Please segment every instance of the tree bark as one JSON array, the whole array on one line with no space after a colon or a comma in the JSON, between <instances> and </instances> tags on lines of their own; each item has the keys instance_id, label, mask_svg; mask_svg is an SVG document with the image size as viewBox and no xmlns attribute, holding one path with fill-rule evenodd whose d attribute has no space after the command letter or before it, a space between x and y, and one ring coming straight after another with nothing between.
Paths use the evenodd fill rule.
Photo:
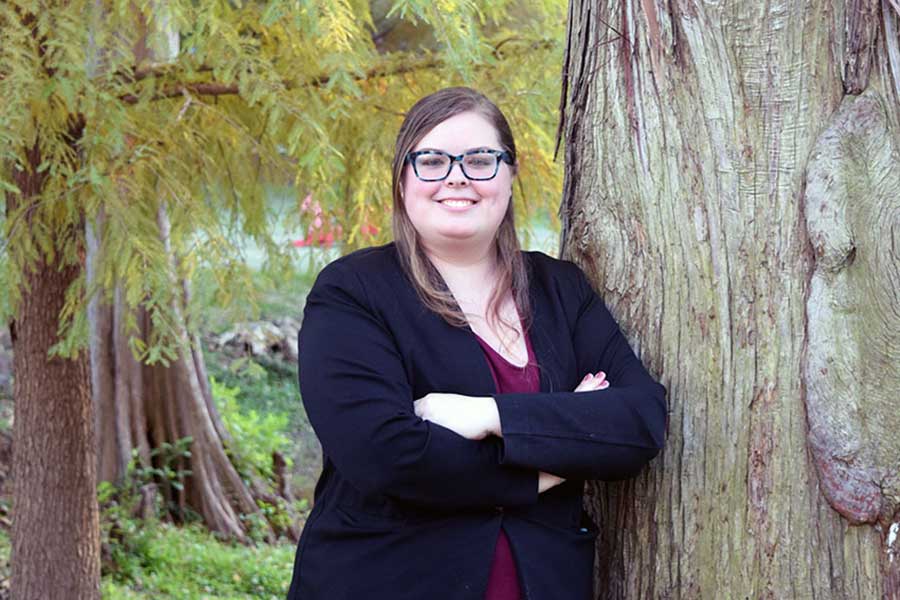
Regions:
<instances>
[{"instance_id":1,"label":"tree bark","mask_svg":"<svg viewBox=\"0 0 900 600\"><path fill-rule=\"evenodd\" d=\"M68 289L81 273L80 264L65 264L60 247L50 256L41 252L35 264L24 273L25 283L12 330L14 357L14 398L15 404L13 465L12 594L18 600L68 598L99 599L100 569L99 525L96 492L95 443L88 358L84 351L74 359L48 358L51 347L59 341L57 336L60 314ZM35 170L42 160L36 145L28 153L29 164L25 171L13 171L21 195L6 194L8 215L39 197L45 178ZM22 217L25 228L31 225L31 210ZM69 231L76 238L78 231Z\"/></svg>"},{"instance_id":2,"label":"tree bark","mask_svg":"<svg viewBox=\"0 0 900 600\"><path fill-rule=\"evenodd\" d=\"M900 598L900 412L896 407L900 350L900 145L898 16L889 1L696 3L685 0L607 0L600 2L571 1L563 92L566 169L560 253L585 268L645 363L669 389L670 419L666 449L641 476L626 483L588 485L589 508L602 526L598 543L597 596L604 598Z\"/></svg>"}]
</instances>

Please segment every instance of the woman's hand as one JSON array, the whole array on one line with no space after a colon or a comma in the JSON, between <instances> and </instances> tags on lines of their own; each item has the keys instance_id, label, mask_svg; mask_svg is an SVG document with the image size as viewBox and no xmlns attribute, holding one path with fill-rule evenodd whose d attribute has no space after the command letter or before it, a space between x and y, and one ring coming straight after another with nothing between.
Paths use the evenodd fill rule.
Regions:
<instances>
[{"instance_id":1,"label":"woman's hand","mask_svg":"<svg viewBox=\"0 0 900 600\"><path fill-rule=\"evenodd\" d=\"M500 422L499 413L496 403L492 397L476 397L450 393L438 393L434 392L414 401L414 411L416 415L423 419L445 427L468 439L479 440L491 435L500 435Z\"/></svg>"},{"instance_id":2,"label":"woman's hand","mask_svg":"<svg viewBox=\"0 0 900 600\"><path fill-rule=\"evenodd\" d=\"M599 371L596 375L594 374L588 373L574 391L578 392L592 391L609 388L609 382L605 379L606 375L603 371Z\"/></svg>"},{"instance_id":3,"label":"woman's hand","mask_svg":"<svg viewBox=\"0 0 900 600\"><path fill-rule=\"evenodd\" d=\"M538 494L542 493L566 481L565 479L549 473L543 472L539 472L539 476L538 483L539 487Z\"/></svg>"}]
</instances>

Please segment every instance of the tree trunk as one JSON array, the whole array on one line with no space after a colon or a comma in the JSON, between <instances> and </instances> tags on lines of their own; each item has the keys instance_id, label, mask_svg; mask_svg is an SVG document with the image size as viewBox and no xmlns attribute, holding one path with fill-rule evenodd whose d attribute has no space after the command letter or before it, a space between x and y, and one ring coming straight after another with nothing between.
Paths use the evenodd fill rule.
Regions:
<instances>
[{"instance_id":1,"label":"tree trunk","mask_svg":"<svg viewBox=\"0 0 900 600\"><path fill-rule=\"evenodd\" d=\"M173 288L181 291L173 296L173 309L177 317L181 346L175 360L169 364L142 365L134 358L129 347L126 326L129 310L119 288L112 298L112 305L105 304L100 298L93 298L89 313L91 336L91 368L101 450L98 456L98 470L103 481L121 481L127 474L128 464L133 454L138 466L164 468L168 458L165 453L154 450L190 437L190 456L176 457L172 469L190 473L181 481L182 487L168 485L167 481L156 479L168 514L180 522L188 509L198 513L210 529L244 541L248 532L243 515L262 515L256 500L281 504L281 499L251 473L239 474L226 450L231 440L214 404L198 336L190 334L182 315L191 298L188 281L177 282L175 261L169 241L170 227L165 209L161 207L158 216L161 240L172 258ZM98 238L102 233L102 220L88 231L89 266L102 260ZM138 331L132 333L146 340L151 337L151 317L141 308L137 316ZM273 521L269 521L270 532L265 536L282 533L295 542L300 536L296 525L283 530ZM146 513L148 507L141 505L139 511Z\"/></svg>"},{"instance_id":2,"label":"tree trunk","mask_svg":"<svg viewBox=\"0 0 900 600\"><path fill-rule=\"evenodd\" d=\"M172 288L182 292L173 294L172 309L178 317L176 327L182 344L172 364L143 365L134 358L128 341L132 335L148 340L152 334L150 314L140 308L133 314L126 303L122 286L117 286L109 302L94 296L89 307L91 367L99 442L98 469L101 481L119 482L125 478L132 456L140 467L170 468L187 473L179 488L159 479L142 491L144 499L138 508L140 516L148 516L156 489L162 494L166 512L176 521L183 520L186 509L197 512L210 529L245 542L248 530L242 515L262 515L256 499L273 504L280 501L250 474L244 474L251 482L249 486L237 471L226 451L230 438L214 404L198 335L190 333L182 316L190 301L190 283L177 277L176 259L170 244L170 226L165 206L158 210L160 237L170 257ZM180 40L166 1L154 0L155 19L150 24L140 15L136 16L139 35L134 47L135 65L168 63L178 56ZM103 215L96 222L87 224L88 280L94 282L96 266L102 261ZM170 458L160 449L190 437L190 455L175 458L174 464L166 465ZM272 521L265 537L271 541L273 533L284 533L295 542L300 535L296 524L283 532ZM138 331L128 331L128 321L137 322ZM104 50L99 50L97 63L102 64ZM128 194L129 185L121 185L122 194Z\"/></svg>"},{"instance_id":3,"label":"tree trunk","mask_svg":"<svg viewBox=\"0 0 900 600\"><path fill-rule=\"evenodd\" d=\"M61 310L69 287L81 274L81 265L64 264L61 249L57 247L51 258L42 252L35 264L23 274L25 284L12 330L14 358L14 397L15 403L13 464L12 597L21 600L57 598L99 599L100 555L94 436L88 356L83 352L73 359L48 358L49 349L59 341L57 335ZM28 154L29 168L24 171L13 170L21 196L6 194L8 215L40 196L45 176L35 171L42 160L36 145ZM22 215L23 226L31 227L31 210Z\"/></svg>"},{"instance_id":4,"label":"tree trunk","mask_svg":"<svg viewBox=\"0 0 900 600\"><path fill-rule=\"evenodd\" d=\"M571 1L563 96L566 164L561 255L579 263L589 274L643 360L668 388L670 409L667 448L639 478L626 483L589 485L589 508L599 521L597 595L603 598L900 598L900 413L896 405L900 379L900 145L898 14L889 2L709 2L633 0Z\"/></svg>"}]
</instances>

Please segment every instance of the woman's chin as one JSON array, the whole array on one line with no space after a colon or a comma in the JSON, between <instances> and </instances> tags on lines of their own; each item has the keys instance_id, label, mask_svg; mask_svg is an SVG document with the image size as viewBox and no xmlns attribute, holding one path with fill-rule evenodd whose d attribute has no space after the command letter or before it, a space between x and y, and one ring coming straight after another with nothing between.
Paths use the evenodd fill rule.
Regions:
<instances>
[{"instance_id":1,"label":"woman's chin","mask_svg":"<svg viewBox=\"0 0 900 600\"><path fill-rule=\"evenodd\" d=\"M482 233L480 230L470 227L447 227L436 232L442 237L448 240L462 241L471 240L478 237Z\"/></svg>"}]
</instances>

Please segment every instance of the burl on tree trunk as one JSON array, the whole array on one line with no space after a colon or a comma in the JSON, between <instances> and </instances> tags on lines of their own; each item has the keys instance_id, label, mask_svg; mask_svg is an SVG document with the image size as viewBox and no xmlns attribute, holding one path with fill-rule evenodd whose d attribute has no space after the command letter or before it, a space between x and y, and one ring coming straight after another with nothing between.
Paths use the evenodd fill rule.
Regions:
<instances>
[{"instance_id":1,"label":"burl on tree trunk","mask_svg":"<svg viewBox=\"0 0 900 600\"><path fill-rule=\"evenodd\" d=\"M900 314L897 310L900 293L900 205L896 199L900 190L900 157L879 95L868 91L861 96L847 96L812 150L806 181L805 209L810 237L816 257L807 303L809 347L804 372L809 440L824 493L832 507L854 524L882 522L888 527L900 504Z\"/></svg>"}]
</instances>

